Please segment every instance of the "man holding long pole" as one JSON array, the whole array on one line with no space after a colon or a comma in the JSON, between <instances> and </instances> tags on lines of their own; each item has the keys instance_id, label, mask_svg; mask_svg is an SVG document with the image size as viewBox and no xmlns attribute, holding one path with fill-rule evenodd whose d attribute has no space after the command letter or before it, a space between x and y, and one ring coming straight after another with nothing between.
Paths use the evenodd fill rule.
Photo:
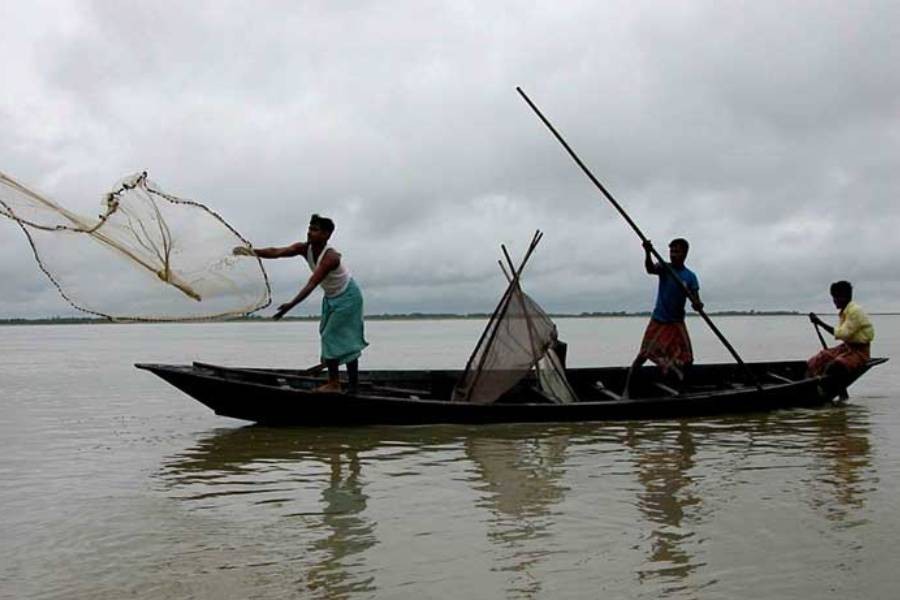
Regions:
<instances>
[{"instance_id":1,"label":"man holding long pole","mask_svg":"<svg viewBox=\"0 0 900 600\"><path fill-rule=\"evenodd\" d=\"M621 206L581 160L548 120L520 87L515 89L550 131L576 163L623 218L643 242L648 242L647 238ZM697 311L709 327L733 356L744 372L748 381L753 383L758 389L762 389L755 375L746 365L735 350L702 309L702 303ZM671 271L671 265L665 263L654 248L650 245L644 247L648 252L658 259L664 270ZM686 289L683 281L675 276L676 283ZM690 290L685 289L686 293Z\"/></svg>"},{"instance_id":2,"label":"man holding long pole","mask_svg":"<svg viewBox=\"0 0 900 600\"><path fill-rule=\"evenodd\" d=\"M631 374L649 359L659 366L664 375L671 371L680 379L684 379L684 370L693 363L693 354L689 335L685 323L685 301L690 298L692 307L699 312L704 308L699 296L699 282L696 274L685 266L689 245L686 239L678 238L669 243L669 268L653 261L651 241L647 240L643 242L645 257L644 263L647 274L658 276L659 282L655 306L649 323L644 334L640 350L629 371L623 396L628 397L630 393Z\"/></svg>"}]
</instances>

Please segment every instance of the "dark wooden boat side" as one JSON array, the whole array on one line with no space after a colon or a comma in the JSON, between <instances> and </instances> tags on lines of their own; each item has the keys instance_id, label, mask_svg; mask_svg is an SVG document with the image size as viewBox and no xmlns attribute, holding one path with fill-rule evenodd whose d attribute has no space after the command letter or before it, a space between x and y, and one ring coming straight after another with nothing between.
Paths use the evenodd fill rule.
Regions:
<instances>
[{"instance_id":1,"label":"dark wooden boat side","mask_svg":"<svg viewBox=\"0 0 900 600\"><path fill-rule=\"evenodd\" d=\"M273 426L306 425L426 424L449 423L474 424L526 422L572 422L679 417L759 411L824 404L838 395L837 383L822 377L803 378L804 361L748 363L762 383L759 388L744 382L733 364L694 365L690 388L679 391L659 379L655 368L644 368L635 380L641 382L634 399L621 399L611 390L622 389L626 368L570 369L566 373L581 401L567 404L547 403L528 378L495 404L481 405L449 401L449 397L460 371L361 371L362 384L357 394L316 393L311 390L321 380L290 369L231 368L200 364L188 365L136 364L138 368L148 370L212 409L216 414ZM872 359L854 378L888 359Z\"/></svg>"}]
</instances>

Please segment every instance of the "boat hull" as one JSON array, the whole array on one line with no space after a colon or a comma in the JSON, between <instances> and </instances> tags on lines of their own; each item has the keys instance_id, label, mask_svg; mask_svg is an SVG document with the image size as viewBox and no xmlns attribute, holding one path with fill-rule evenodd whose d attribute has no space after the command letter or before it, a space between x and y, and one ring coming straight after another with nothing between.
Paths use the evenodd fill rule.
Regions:
<instances>
[{"instance_id":1,"label":"boat hull","mask_svg":"<svg viewBox=\"0 0 900 600\"><path fill-rule=\"evenodd\" d=\"M472 424L546 422L572 422L668 418L766 411L783 408L819 406L833 400L849 381L838 384L823 377L799 378L805 364L800 361L750 364L752 370L760 376L756 382L741 382L733 365L694 366L694 386L679 391L657 381L654 368L645 368L638 379L646 383L637 397L626 400L607 390L621 384L627 369L570 369L566 373L582 400L562 405L544 401L526 381L499 403L483 405L449 401L451 390L460 373L452 371L373 371L361 373L361 380L367 382L357 394L313 392L317 380L292 370L231 368L197 364L187 365L137 364L138 368L150 371L220 415L273 426L333 426L382 424L413 425L447 423ZM867 369L887 359L873 359L853 380Z\"/></svg>"}]
</instances>

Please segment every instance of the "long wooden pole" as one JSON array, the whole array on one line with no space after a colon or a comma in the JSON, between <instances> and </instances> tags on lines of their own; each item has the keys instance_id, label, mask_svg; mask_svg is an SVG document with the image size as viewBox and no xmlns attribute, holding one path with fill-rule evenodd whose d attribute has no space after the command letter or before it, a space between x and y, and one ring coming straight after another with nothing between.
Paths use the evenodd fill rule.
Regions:
<instances>
[{"instance_id":1,"label":"long wooden pole","mask_svg":"<svg viewBox=\"0 0 900 600\"><path fill-rule=\"evenodd\" d=\"M561 144L570 156L625 220L644 243L649 241L637 225L601 183L581 160L559 133L519 86L516 90L535 113ZM756 377L746 365L733 347L715 325L706 313L701 308L698 313L717 337L728 350L752 382L759 388L760 385ZM693 293L686 284L675 272L671 265L665 261L652 244L650 250L655 258L666 268L675 281L679 283L689 298L693 298Z\"/></svg>"}]
</instances>

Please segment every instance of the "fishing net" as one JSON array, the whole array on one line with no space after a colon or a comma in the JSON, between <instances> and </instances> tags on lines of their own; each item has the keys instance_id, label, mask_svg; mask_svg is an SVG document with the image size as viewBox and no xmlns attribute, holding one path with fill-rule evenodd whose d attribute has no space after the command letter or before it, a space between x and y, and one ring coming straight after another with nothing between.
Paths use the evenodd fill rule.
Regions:
<instances>
[{"instance_id":1,"label":"fishing net","mask_svg":"<svg viewBox=\"0 0 900 600\"><path fill-rule=\"evenodd\" d=\"M510 284L474 352L463 376L454 391L454 400L479 404L489 404L494 402L529 374L533 368L537 370L538 381L545 397L557 403L566 403L574 400L574 394L565 377L561 362L553 351L558 339L556 326L540 306L521 289L517 277Z\"/></svg>"},{"instance_id":2,"label":"fishing net","mask_svg":"<svg viewBox=\"0 0 900 600\"><path fill-rule=\"evenodd\" d=\"M271 292L267 276L260 261L231 255L234 247L251 245L238 232L213 211L201 203L169 195L148 180L146 172L122 179L103 199L99 217L85 217L64 208L0 172L0 214L16 222L27 238L38 265L66 301L80 312L117 321L188 321L222 319L248 315L271 304Z\"/></svg>"},{"instance_id":3,"label":"fishing net","mask_svg":"<svg viewBox=\"0 0 900 600\"><path fill-rule=\"evenodd\" d=\"M566 344L555 340L554 344L550 345L536 367L540 386L546 396L561 403L568 403L576 401L576 396L565 375L565 366L557 352L557 348Z\"/></svg>"}]
</instances>

